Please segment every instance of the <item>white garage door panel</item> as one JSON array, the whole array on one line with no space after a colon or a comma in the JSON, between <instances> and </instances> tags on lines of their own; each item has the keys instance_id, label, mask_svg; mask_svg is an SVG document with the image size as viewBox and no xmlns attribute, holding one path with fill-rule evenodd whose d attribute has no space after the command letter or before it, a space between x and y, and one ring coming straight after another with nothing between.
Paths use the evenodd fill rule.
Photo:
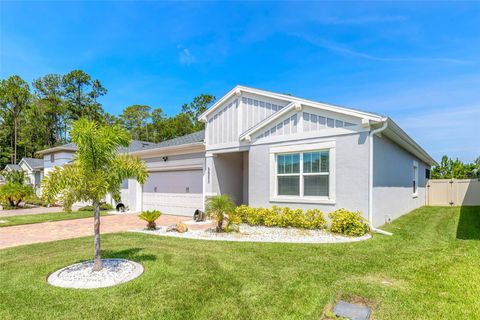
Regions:
<instances>
[{"instance_id":1,"label":"white garage door panel","mask_svg":"<svg viewBox=\"0 0 480 320\"><path fill-rule=\"evenodd\" d=\"M192 216L196 209L202 209L203 205L203 195L200 193L143 193L143 210L158 210L166 214L179 215Z\"/></svg>"},{"instance_id":2,"label":"white garage door panel","mask_svg":"<svg viewBox=\"0 0 480 320\"><path fill-rule=\"evenodd\" d=\"M203 171L199 169L197 170L180 170L157 172L150 172L147 180L143 187L143 192L172 193L202 193L203 183Z\"/></svg>"}]
</instances>

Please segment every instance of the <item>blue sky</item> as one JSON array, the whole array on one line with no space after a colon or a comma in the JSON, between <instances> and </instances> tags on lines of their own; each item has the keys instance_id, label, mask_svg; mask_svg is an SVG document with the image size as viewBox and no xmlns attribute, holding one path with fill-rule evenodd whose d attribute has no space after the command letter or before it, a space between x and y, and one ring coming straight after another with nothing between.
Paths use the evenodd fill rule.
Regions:
<instances>
[{"instance_id":1,"label":"blue sky","mask_svg":"<svg viewBox=\"0 0 480 320\"><path fill-rule=\"evenodd\" d=\"M438 160L444 153L470 162L480 154L480 3L469 2L461 3L384 3L377 2L355 3L249 2L245 3L225 2L9 2L1 1L0 6L0 78L17 74L30 81L48 73L63 73L79 68L99 79L109 91L101 101L107 111L116 114L130 104L144 104L162 108L169 114L177 114L180 105L201 93L210 93L220 97L234 86L240 84L380 113L391 117Z\"/></svg>"}]
</instances>

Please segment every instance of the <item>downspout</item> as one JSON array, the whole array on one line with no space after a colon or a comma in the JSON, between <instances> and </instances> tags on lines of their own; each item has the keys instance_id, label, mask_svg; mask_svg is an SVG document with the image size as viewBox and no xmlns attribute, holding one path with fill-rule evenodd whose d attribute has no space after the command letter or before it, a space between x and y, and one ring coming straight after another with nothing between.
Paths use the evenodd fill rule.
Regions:
<instances>
[{"instance_id":1,"label":"downspout","mask_svg":"<svg viewBox=\"0 0 480 320\"><path fill-rule=\"evenodd\" d=\"M374 149L373 137L374 135L383 131L388 127L388 123L386 119L381 127L374 130L370 131L369 136L369 185L368 208L368 220L371 230L378 233L391 236L392 233L373 227L373 147Z\"/></svg>"}]
</instances>

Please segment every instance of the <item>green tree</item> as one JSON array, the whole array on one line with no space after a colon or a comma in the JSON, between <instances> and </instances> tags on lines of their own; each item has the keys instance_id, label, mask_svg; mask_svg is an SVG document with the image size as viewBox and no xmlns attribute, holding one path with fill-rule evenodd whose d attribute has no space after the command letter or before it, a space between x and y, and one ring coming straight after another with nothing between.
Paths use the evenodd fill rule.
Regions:
<instances>
[{"instance_id":1,"label":"green tree","mask_svg":"<svg viewBox=\"0 0 480 320\"><path fill-rule=\"evenodd\" d=\"M102 121L103 111L101 105L97 102L97 98L106 94L106 90L98 80L92 80L90 75L81 70L73 70L62 77L62 85L67 103L70 118L74 120L85 117L91 120Z\"/></svg>"},{"instance_id":2,"label":"green tree","mask_svg":"<svg viewBox=\"0 0 480 320\"><path fill-rule=\"evenodd\" d=\"M14 75L5 80L0 80L0 106L2 122L6 124L10 124L12 131L10 141L11 139L11 146L13 150L12 161L13 163L17 163L17 142L20 122L22 114L29 105L30 101L30 89L28 84L21 77Z\"/></svg>"},{"instance_id":3,"label":"green tree","mask_svg":"<svg viewBox=\"0 0 480 320\"><path fill-rule=\"evenodd\" d=\"M150 113L151 107L144 105L133 105L125 108L120 116L127 130L129 130L133 138L139 140L144 140L149 141L148 127L147 125L151 117Z\"/></svg>"},{"instance_id":4,"label":"green tree","mask_svg":"<svg viewBox=\"0 0 480 320\"><path fill-rule=\"evenodd\" d=\"M70 134L72 141L76 144L78 149L74 161L63 168L56 168L43 179L43 195L49 203L66 196L69 201L89 201L93 204L94 212L94 263L93 270L97 271L102 269L100 246L100 201L109 193L118 196L120 186L123 180L132 178L143 184L148 176L147 170L143 161L136 157L118 154L119 147L128 147L130 140L130 134L122 127L105 125L83 118L74 123Z\"/></svg>"},{"instance_id":5,"label":"green tree","mask_svg":"<svg viewBox=\"0 0 480 320\"><path fill-rule=\"evenodd\" d=\"M67 129L68 125L68 116L62 83L62 76L57 74L48 74L33 81L33 86L36 99L34 105L37 106L38 112L43 114L42 122L42 126L45 127L45 141L48 146L54 145L60 142L66 142Z\"/></svg>"},{"instance_id":6,"label":"green tree","mask_svg":"<svg viewBox=\"0 0 480 320\"><path fill-rule=\"evenodd\" d=\"M479 171L479 167L476 163L477 159L475 162L466 164L458 159L454 160L445 155L442 158L440 165L433 168L431 176L432 179L468 179L475 178L480 176Z\"/></svg>"},{"instance_id":7,"label":"green tree","mask_svg":"<svg viewBox=\"0 0 480 320\"><path fill-rule=\"evenodd\" d=\"M198 117L210 107L216 100L215 96L207 94L201 94L195 97L191 103L187 104L183 104L181 108L183 113L187 114L194 127L194 131L198 131L204 129L204 123L198 122Z\"/></svg>"}]
</instances>

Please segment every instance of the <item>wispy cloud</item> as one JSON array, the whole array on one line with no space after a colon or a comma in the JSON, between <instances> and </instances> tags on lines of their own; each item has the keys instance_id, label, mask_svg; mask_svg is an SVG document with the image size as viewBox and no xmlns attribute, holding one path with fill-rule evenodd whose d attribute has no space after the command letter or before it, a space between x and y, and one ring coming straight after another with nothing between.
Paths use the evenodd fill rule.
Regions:
<instances>
[{"instance_id":1,"label":"wispy cloud","mask_svg":"<svg viewBox=\"0 0 480 320\"><path fill-rule=\"evenodd\" d=\"M188 65L192 64L196 62L196 57L191 53L189 49L185 48L181 50L179 54L179 61L181 64Z\"/></svg>"},{"instance_id":2,"label":"wispy cloud","mask_svg":"<svg viewBox=\"0 0 480 320\"><path fill-rule=\"evenodd\" d=\"M404 62L427 63L438 63L461 64L469 64L474 63L471 61L446 57L386 57L374 55L362 52L334 42L321 38L309 35L296 33L289 33L289 35L299 38L313 45L347 56L351 56L369 60L384 62Z\"/></svg>"},{"instance_id":3,"label":"wispy cloud","mask_svg":"<svg viewBox=\"0 0 480 320\"><path fill-rule=\"evenodd\" d=\"M405 16L396 15L392 16L369 16L350 18L328 17L324 18L320 18L315 21L323 24L340 25L356 25L376 23L382 23L401 22L408 21L409 17Z\"/></svg>"}]
</instances>

